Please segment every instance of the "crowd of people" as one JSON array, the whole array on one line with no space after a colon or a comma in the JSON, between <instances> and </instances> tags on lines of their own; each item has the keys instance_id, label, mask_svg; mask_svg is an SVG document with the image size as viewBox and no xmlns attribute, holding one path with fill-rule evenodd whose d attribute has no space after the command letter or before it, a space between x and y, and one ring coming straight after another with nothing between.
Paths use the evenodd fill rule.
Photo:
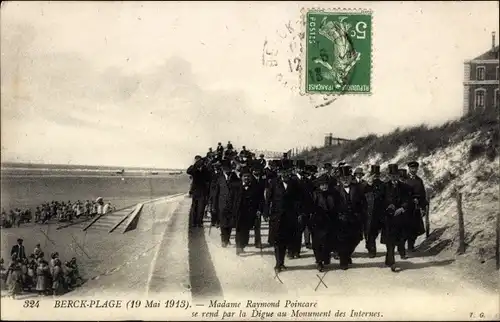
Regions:
<instances>
[{"instance_id":1,"label":"crowd of people","mask_svg":"<svg viewBox=\"0 0 500 322\"><path fill-rule=\"evenodd\" d=\"M27 292L37 292L39 296L48 295L61 295L69 291L82 284L83 280L79 273L77 261L75 257L70 260L63 263L57 252L51 253L49 261L38 243L32 253L28 257L21 237L11 249L11 261L7 268L4 267L4 258L0 259L0 274L2 289L7 288L10 296L14 298L18 295Z\"/></svg>"},{"instance_id":2,"label":"crowd of people","mask_svg":"<svg viewBox=\"0 0 500 322\"><path fill-rule=\"evenodd\" d=\"M339 260L341 269L346 270L352 263L354 250L364 240L370 258L377 257L376 240L381 235L381 242L386 248L385 265L394 272L398 271L395 255L396 249L401 259L407 259L407 252L415 252L416 238L426 232L422 218L428 209L428 202L423 181L417 174L420 165L415 161L408 163L408 170L399 168L397 164L389 164L384 176L379 165L371 165L367 180L362 167L354 168L340 161L336 167L326 162L321 168L316 165L306 164L305 160L291 160L285 152L280 160L265 160L264 155L257 157L244 146L238 153L229 141L225 147L219 142L215 152L210 148L206 156L196 155L193 165L186 170L192 179L190 191L192 202L190 213L190 228L203 227L203 217L209 212L212 227L220 229L222 248L230 244L231 231L235 231L236 254L240 255L249 244L250 231L254 229L255 247L262 248L261 227L262 219L269 222L268 244L274 248L276 274L286 269L285 258L293 259L299 257L303 246L313 249L317 269L322 272L332 259Z\"/></svg>"},{"instance_id":3,"label":"crowd of people","mask_svg":"<svg viewBox=\"0 0 500 322\"><path fill-rule=\"evenodd\" d=\"M34 217L31 209L22 210L19 208L15 208L8 213L2 209L0 220L0 227L5 228L9 228L15 226L19 227L23 223L28 223L33 220L34 223L45 224L52 220L56 220L58 222L70 222L74 219L83 216L88 218L92 218L98 214L107 213L114 210L114 207L109 202L105 204L100 196L96 201L87 200L84 202L79 200L75 202L68 201L66 202L55 201L44 203L36 208L34 212Z\"/></svg>"}]
</instances>

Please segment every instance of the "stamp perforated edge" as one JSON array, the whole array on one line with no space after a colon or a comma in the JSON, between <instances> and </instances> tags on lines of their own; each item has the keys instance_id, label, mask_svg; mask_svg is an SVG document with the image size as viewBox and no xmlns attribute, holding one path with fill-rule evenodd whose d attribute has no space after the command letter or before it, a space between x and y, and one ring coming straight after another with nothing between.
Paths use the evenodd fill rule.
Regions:
<instances>
[{"instance_id":1,"label":"stamp perforated edge","mask_svg":"<svg viewBox=\"0 0 500 322\"><path fill-rule=\"evenodd\" d=\"M371 96L373 93L373 34L374 26L373 11L372 9L358 8L332 8L310 7L303 7L301 10L301 33L304 35L300 42L301 70L299 74L300 94L302 96L322 96L337 97L346 95L353 96ZM306 80L303 76L306 70L305 66L307 57L306 48L307 44L306 25L307 24L306 19L308 12L324 12L352 14L369 14L371 17L371 30L370 35L371 39L370 48L370 92L344 92L340 93L324 92L318 92L310 93L306 91Z\"/></svg>"}]
</instances>

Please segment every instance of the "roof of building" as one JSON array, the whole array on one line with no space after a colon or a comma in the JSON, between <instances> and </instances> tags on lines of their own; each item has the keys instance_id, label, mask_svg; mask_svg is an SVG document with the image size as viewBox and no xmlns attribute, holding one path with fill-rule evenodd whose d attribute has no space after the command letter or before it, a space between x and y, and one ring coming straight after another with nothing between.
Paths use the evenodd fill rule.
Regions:
<instances>
[{"instance_id":1,"label":"roof of building","mask_svg":"<svg viewBox=\"0 0 500 322\"><path fill-rule=\"evenodd\" d=\"M487 51L473 59L474 60L485 60L498 59L499 57L499 46L495 46L494 48Z\"/></svg>"}]
</instances>

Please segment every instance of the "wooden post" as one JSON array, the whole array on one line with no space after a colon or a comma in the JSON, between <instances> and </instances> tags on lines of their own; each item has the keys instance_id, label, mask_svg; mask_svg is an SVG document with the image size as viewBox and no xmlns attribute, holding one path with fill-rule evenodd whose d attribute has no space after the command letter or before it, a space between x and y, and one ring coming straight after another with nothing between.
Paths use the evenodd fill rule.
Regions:
<instances>
[{"instance_id":1,"label":"wooden post","mask_svg":"<svg viewBox=\"0 0 500 322\"><path fill-rule=\"evenodd\" d=\"M499 270L500 268L500 211L497 211L497 218L496 237L496 269Z\"/></svg>"},{"instance_id":2,"label":"wooden post","mask_svg":"<svg viewBox=\"0 0 500 322\"><path fill-rule=\"evenodd\" d=\"M464 254L465 252L465 232L464 221L462 205L462 193L461 193L457 191L456 199L457 203L458 224L459 232L459 244L458 251L456 251L460 254Z\"/></svg>"},{"instance_id":3,"label":"wooden post","mask_svg":"<svg viewBox=\"0 0 500 322\"><path fill-rule=\"evenodd\" d=\"M430 234L430 217L429 219L430 204L428 204L425 210L425 223L426 237L428 238Z\"/></svg>"},{"instance_id":4,"label":"wooden post","mask_svg":"<svg viewBox=\"0 0 500 322\"><path fill-rule=\"evenodd\" d=\"M430 217L429 219L430 205L431 195L429 189L426 189L426 195L428 202L427 201L427 206L425 209L425 225L426 237L427 239L430 235Z\"/></svg>"}]
</instances>

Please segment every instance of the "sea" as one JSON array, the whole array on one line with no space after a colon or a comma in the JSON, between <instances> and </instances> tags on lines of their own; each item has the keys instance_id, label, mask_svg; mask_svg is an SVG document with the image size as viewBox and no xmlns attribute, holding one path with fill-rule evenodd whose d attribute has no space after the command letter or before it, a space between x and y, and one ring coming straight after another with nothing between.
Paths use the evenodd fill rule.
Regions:
<instances>
[{"instance_id":1,"label":"sea","mask_svg":"<svg viewBox=\"0 0 500 322\"><path fill-rule=\"evenodd\" d=\"M118 208L126 207L142 201L173 194L188 192L190 180L183 169L94 166L15 163L1 163L1 208L6 211L17 208L34 210L38 206L46 202L57 201L79 201L94 200L101 196L105 202L109 201Z\"/></svg>"}]
</instances>

